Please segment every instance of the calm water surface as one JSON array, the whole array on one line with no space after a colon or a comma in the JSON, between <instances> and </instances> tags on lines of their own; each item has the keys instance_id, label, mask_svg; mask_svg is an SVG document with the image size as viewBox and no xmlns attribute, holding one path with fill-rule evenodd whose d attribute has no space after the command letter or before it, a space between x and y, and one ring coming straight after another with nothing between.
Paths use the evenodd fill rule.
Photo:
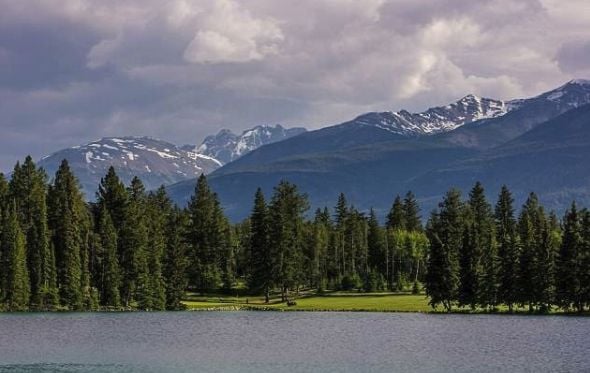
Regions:
<instances>
[{"instance_id":1,"label":"calm water surface","mask_svg":"<svg viewBox=\"0 0 590 373\"><path fill-rule=\"evenodd\" d=\"M44 371L67 372L212 372L284 371L355 372L360 371L395 372L590 372L590 318L564 317L483 316L377 313L182 312L178 313L116 313L46 314L0 314L0 372L33 372Z\"/></svg>"}]
</instances>

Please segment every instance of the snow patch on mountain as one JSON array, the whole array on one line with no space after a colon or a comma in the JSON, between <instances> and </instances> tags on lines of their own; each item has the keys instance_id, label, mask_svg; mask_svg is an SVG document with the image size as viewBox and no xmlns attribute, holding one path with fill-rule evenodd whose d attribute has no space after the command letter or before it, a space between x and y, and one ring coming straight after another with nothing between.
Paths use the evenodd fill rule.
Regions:
<instances>
[{"instance_id":1,"label":"snow patch on mountain","mask_svg":"<svg viewBox=\"0 0 590 373\"><path fill-rule=\"evenodd\" d=\"M405 110L397 112L375 112L364 114L356 118L353 123L357 125L373 126L390 132L405 136L433 135L439 133L451 131L465 124L484 119L500 117L510 111L512 107L503 101L480 97L470 94L449 105L431 108L421 113L411 113Z\"/></svg>"},{"instance_id":2,"label":"snow patch on mountain","mask_svg":"<svg viewBox=\"0 0 590 373\"><path fill-rule=\"evenodd\" d=\"M202 144L192 150L197 154L205 155L218 160L224 164L232 161L264 145L280 141L300 134L306 131L304 128L285 128L280 125L271 126L269 125L262 125L243 131L240 135L234 134L231 130L223 129L216 134L206 137Z\"/></svg>"}]
</instances>

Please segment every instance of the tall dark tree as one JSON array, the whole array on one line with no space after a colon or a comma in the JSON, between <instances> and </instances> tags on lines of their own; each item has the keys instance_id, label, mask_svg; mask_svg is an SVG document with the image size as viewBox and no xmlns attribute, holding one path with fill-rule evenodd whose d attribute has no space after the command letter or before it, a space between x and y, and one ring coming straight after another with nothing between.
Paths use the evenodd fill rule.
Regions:
<instances>
[{"instance_id":1,"label":"tall dark tree","mask_svg":"<svg viewBox=\"0 0 590 373\"><path fill-rule=\"evenodd\" d=\"M484 189L481 183L477 182L470 192L468 205L470 214L469 215L473 230L474 257L473 262L476 280L477 299L479 304L484 307L489 307L495 310L498 299L498 289L499 285L498 274L498 262L497 249L495 241L495 227L491 204L487 202Z\"/></svg>"},{"instance_id":2,"label":"tall dark tree","mask_svg":"<svg viewBox=\"0 0 590 373\"><path fill-rule=\"evenodd\" d=\"M367 238L368 254L368 258L367 262L369 267L365 274L369 276L365 281L365 288L368 290L377 290L375 285L378 279L382 278L385 279L386 273L386 259L385 236L384 230L380 226L375 212L372 208L369 213Z\"/></svg>"},{"instance_id":3,"label":"tall dark tree","mask_svg":"<svg viewBox=\"0 0 590 373\"><path fill-rule=\"evenodd\" d=\"M35 164L29 155L21 166L17 163L14 169L10 183L9 191L11 200L15 201L19 223L26 237L27 264L29 273L31 289L31 306L35 309L51 309L56 306L58 302L55 281L50 275L56 271L52 266L47 222L46 185L46 175L44 171L36 168Z\"/></svg>"},{"instance_id":4,"label":"tall dark tree","mask_svg":"<svg viewBox=\"0 0 590 373\"><path fill-rule=\"evenodd\" d=\"M463 242L459 254L459 266L460 264L459 277L458 300L460 306L470 306L473 310L477 306L479 298L480 274L479 262L478 245L474 226L470 223L465 227Z\"/></svg>"},{"instance_id":5,"label":"tall dark tree","mask_svg":"<svg viewBox=\"0 0 590 373\"><path fill-rule=\"evenodd\" d=\"M444 200L439 204L439 212L431 216L428 231L428 236L431 243L431 248L426 280L427 293L431 298L431 304L434 306L440 303L449 311L453 302L457 297L459 281L459 252L464 239L464 227L465 209L459 190L453 189L446 193Z\"/></svg>"},{"instance_id":6,"label":"tall dark tree","mask_svg":"<svg viewBox=\"0 0 590 373\"><path fill-rule=\"evenodd\" d=\"M517 276L518 272L518 259L519 255L518 248L518 241L516 229L516 220L514 216L513 199L509 189L503 185L495 209L496 239L498 246L499 267L498 271L499 275L498 299L500 303L506 304L511 312L513 311L513 306L518 300Z\"/></svg>"},{"instance_id":7,"label":"tall dark tree","mask_svg":"<svg viewBox=\"0 0 590 373\"><path fill-rule=\"evenodd\" d=\"M168 197L164 187L160 187L156 192L149 194L146 204L146 209L148 236L147 257L149 273L149 286L151 293L151 307L155 310L164 310L166 307L166 289L163 274L162 263L164 259L164 253L166 246L166 238L165 236L166 224L172 211L172 203Z\"/></svg>"},{"instance_id":8,"label":"tall dark tree","mask_svg":"<svg viewBox=\"0 0 590 373\"><path fill-rule=\"evenodd\" d=\"M198 179L194 194L191 198L188 208L189 214L191 221L188 234L191 247L191 263L189 269L189 284L200 291L205 291L217 288L221 282L221 260L222 248L218 246L225 241L227 237L222 237L223 233L222 227L220 227L219 208L216 195L210 189L206 177L202 174Z\"/></svg>"},{"instance_id":9,"label":"tall dark tree","mask_svg":"<svg viewBox=\"0 0 590 373\"><path fill-rule=\"evenodd\" d=\"M101 262L99 279L100 283L100 301L103 306L112 307L119 307L121 303L119 288L120 288L121 276L118 259L117 250L117 234L111 218L106 206L102 206L100 212L98 226L100 244L103 254Z\"/></svg>"},{"instance_id":10,"label":"tall dark tree","mask_svg":"<svg viewBox=\"0 0 590 373\"><path fill-rule=\"evenodd\" d=\"M17 214L16 204L13 202L11 207L9 207L5 214L0 241L2 246L2 254L5 258L4 262L7 264L5 279L6 283L5 288L4 300L9 310L16 311L22 311L27 310L29 304L30 292L29 276L26 261L26 256L25 237L19 225Z\"/></svg>"},{"instance_id":11,"label":"tall dark tree","mask_svg":"<svg viewBox=\"0 0 590 373\"><path fill-rule=\"evenodd\" d=\"M299 193L296 186L283 180L275 189L269 208L269 220L270 224L269 239L270 244L274 251L274 255L278 260L276 268L275 278L274 282L280 287L283 301L289 297L289 290L299 287L298 279L302 262L303 240L303 216L309 207L306 196Z\"/></svg>"},{"instance_id":12,"label":"tall dark tree","mask_svg":"<svg viewBox=\"0 0 590 373\"><path fill-rule=\"evenodd\" d=\"M134 302L137 302L137 306L142 309L152 309L153 305L149 277L148 254L148 245L149 239L146 218L146 202L145 189L139 178L134 178L131 183L127 191L128 195L128 199L120 235L120 241L121 257L120 266L122 270L122 282L121 295L124 305L128 307Z\"/></svg>"},{"instance_id":13,"label":"tall dark tree","mask_svg":"<svg viewBox=\"0 0 590 373\"><path fill-rule=\"evenodd\" d=\"M409 231L422 231L422 223L420 213L420 208L414 194L410 191L408 191L405 196L403 203L404 220L405 224L405 229Z\"/></svg>"},{"instance_id":14,"label":"tall dark tree","mask_svg":"<svg viewBox=\"0 0 590 373\"><path fill-rule=\"evenodd\" d=\"M251 274L249 278L249 288L257 292L265 294L265 303L269 302L270 291L273 285L272 281L274 272L273 259L273 253L269 241L269 233L270 229L268 212L263 192L259 187L255 193L254 206L250 219L250 264Z\"/></svg>"},{"instance_id":15,"label":"tall dark tree","mask_svg":"<svg viewBox=\"0 0 590 373\"><path fill-rule=\"evenodd\" d=\"M49 223L52 233L52 243L55 250L57 273L61 304L71 309L79 310L84 308L85 298L85 292L83 280L83 265L80 251L88 249L84 245L84 230L88 223L88 213L77 180L71 171L68 162L64 159L56 173L53 186L50 187L48 200L49 210Z\"/></svg>"},{"instance_id":16,"label":"tall dark tree","mask_svg":"<svg viewBox=\"0 0 590 373\"><path fill-rule=\"evenodd\" d=\"M395 199L391 208L387 216L387 220L386 224L387 228L395 230L402 229L406 229L407 224L406 224L407 212L400 196L398 195Z\"/></svg>"},{"instance_id":17,"label":"tall dark tree","mask_svg":"<svg viewBox=\"0 0 590 373\"><path fill-rule=\"evenodd\" d=\"M557 303L562 307L566 309L574 308L579 311L583 309L581 276L582 262L582 255L584 242L582 235L581 220L575 203L572 203L571 207L566 213L563 220L563 237L558 256L556 270L557 278L556 291Z\"/></svg>"},{"instance_id":18,"label":"tall dark tree","mask_svg":"<svg viewBox=\"0 0 590 373\"><path fill-rule=\"evenodd\" d=\"M166 245L163 274L166 286L166 309L171 310L177 310L184 309L184 305L181 303L188 283L186 273L189 263L187 255L189 247L186 240L187 233L186 233L189 223L187 213L175 207L170 214L167 221L165 233L166 237Z\"/></svg>"}]
</instances>

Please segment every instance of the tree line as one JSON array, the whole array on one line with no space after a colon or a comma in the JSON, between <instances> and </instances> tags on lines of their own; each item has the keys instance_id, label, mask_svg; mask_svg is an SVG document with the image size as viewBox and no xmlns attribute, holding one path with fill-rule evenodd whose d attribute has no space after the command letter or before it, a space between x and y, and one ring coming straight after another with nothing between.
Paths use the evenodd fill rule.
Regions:
<instances>
[{"instance_id":1,"label":"tree line","mask_svg":"<svg viewBox=\"0 0 590 373\"><path fill-rule=\"evenodd\" d=\"M590 213L572 205L561 223L553 213L547 214L532 193L517 220L510 192L504 186L494 210L486 200L483 188L478 182L465 202L457 190L449 191L424 228L418 203L411 192L395 198L384 225L380 223L374 210L363 212L351 205L342 193L333 209L326 207L309 214L309 198L288 181L279 182L268 200L260 189L255 193L251 216L240 223L230 224L217 197L202 174L187 207L180 208L171 201L164 187L147 192L138 177L125 186L112 166L102 179L94 202L86 202L68 162L64 160L50 182L47 174L28 157L22 164L17 163L9 180L0 174L0 308L7 310L85 310L106 309L183 310L182 300L187 290L202 293L237 291L263 295L268 303L275 294L287 302L302 290L406 291L418 293L425 289L433 307L440 305L449 310L454 306L493 309L527 305L532 310L546 311L553 307L583 311L590 303Z\"/></svg>"}]
</instances>

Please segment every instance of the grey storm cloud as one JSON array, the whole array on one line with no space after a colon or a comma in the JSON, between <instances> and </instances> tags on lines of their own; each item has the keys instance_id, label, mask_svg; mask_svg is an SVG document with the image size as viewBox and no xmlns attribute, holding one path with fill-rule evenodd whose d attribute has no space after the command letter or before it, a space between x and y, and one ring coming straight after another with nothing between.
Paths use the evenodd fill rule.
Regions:
<instances>
[{"instance_id":1,"label":"grey storm cloud","mask_svg":"<svg viewBox=\"0 0 590 373\"><path fill-rule=\"evenodd\" d=\"M468 93L504 99L533 95L573 78L590 76L590 3L586 0L433 0L428 2L409 0L310 0L288 1L264 0L0 0L0 169L7 171L15 161L30 153L35 157L104 136L148 135L179 143L198 143L205 136L224 128L239 130L259 124L278 123L316 128L343 121L369 110L416 110L454 100Z\"/></svg>"}]
</instances>

